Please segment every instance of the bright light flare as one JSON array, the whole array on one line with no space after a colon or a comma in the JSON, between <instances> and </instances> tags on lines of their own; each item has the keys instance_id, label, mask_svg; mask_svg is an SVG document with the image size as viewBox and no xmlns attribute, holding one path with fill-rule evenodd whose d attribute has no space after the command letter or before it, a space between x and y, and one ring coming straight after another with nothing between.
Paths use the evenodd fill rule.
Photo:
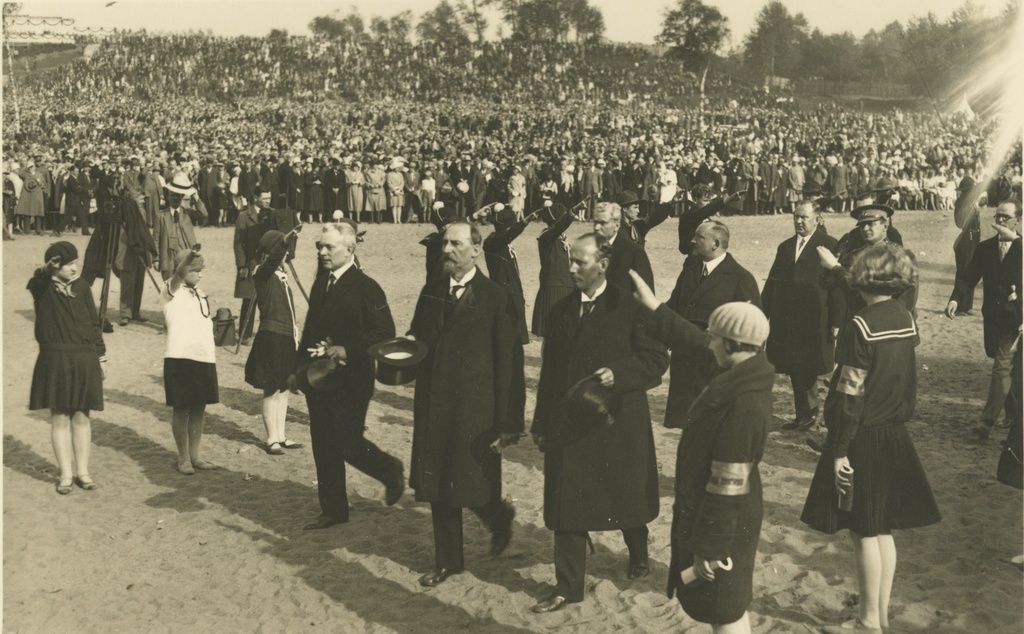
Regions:
<instances>
[{"instance_id":1,"label":"bright light flare","mask_svg":"<svg viewBox=\"0 0 1024 634\"><path fill-rule=\"evenodd\" d=\"M1024 131L1024 75L1020 66L1024 58L1024 7L1017 11L1015 24L1007 33L1005 38L990 45L978 70L957 89L957 94L965 95L968 101L992 99L992 106L982 110L981 117L992 117L995 122L995 128L988 140L988 151L984 157L983 176L977 180L968 200L972 206L986 190L990 182L998 177L1011 151L1021 142Z\"/></svg>"}]
</instances>

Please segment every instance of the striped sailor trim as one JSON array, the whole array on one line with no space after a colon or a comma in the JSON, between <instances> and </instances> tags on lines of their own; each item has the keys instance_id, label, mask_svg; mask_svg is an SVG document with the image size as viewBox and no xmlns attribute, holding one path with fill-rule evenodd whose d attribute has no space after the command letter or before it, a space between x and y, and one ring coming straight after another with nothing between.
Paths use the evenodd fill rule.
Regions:
<instances>
[{"instance_id":1,"label":"striped sailor trim","mask_svg":"<svg viewBox=\"0 0 1024 634\"><path fill-rule=\"evenodd\" d=\"M712 461L711 468L711 475L706 486L706 492L726 496L737 496L749 494L750 489L749 479L754 463L728 463L716 461Z\"/></svg>"},{"instance_id":2,"label":"striped sailor trim","mask_svg":"<svg viewBox=\"0 0 1024 634\"><path fill-rule=\"evenodd\" d=\"M852 396L863 396L865 392L865 383L868 373L866 369L844 366L841 371L838 383L835 391Z\"/></svg>"},{"instance_id":3,"label":"striped sailor trim","mask_svg":"<svg viewBox=\"0 0 1024 634\"><path fill-rule=\"evenodd\" d=\"M856 326L864 339L868 342L873 342L898 339L909 338L913 337L917 335L916 323L912 320L909 327L887 330L873 331L868 323L859 314L853 318L853 322Z\"/></svg>"}]
</instances>

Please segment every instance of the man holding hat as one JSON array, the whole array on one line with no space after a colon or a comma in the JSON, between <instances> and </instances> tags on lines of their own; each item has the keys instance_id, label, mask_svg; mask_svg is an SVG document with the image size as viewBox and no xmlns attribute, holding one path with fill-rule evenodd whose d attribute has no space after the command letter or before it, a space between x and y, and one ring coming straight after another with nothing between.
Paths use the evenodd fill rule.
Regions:
<instances>
[{"instance_id":1,"label":"man holding hat","mask_svg":"<svg viewBox=\"0 0 1024 634\"><path fill-rule=\"evenodd\" d=\"M531 430L535 444L544 454L544 524L554 532L554 554L556 585L550 597L532 607L536 613L552 612L584 599L587 531L621 530L629 553L628 578L645 577L650 573L647 524L657 517L659 509L658 477L647 390L658 384L669 363L666 349L647 336L640 309L630 298L628 289L609 283L606 276L613 250L607 239L596 232L581 236L572 244L570 272L576 290L550 308L534 420ZM573 384L589 377L599 378L601 388L621 398L621 407L611 423L569 419L562 403Z\"/></svg>"},{"instance_id":2,"label":"man holding hat","mask_svg":"<svg viewBox=\"0 0 1024 634\"><path fill-rule=\"evenodd\" d=\"M443 275L430 279L421 291L408 335L427 345L429 352L417 370L410 484L415 490L417 501L430 503L435 549L435 571L423 575L418 582L425 587L434 587L464 570L463 535L463 509L470 509L491 533L491 556L501 555L511 540L515 508L501 497L501 450L517 442L522 431L522 418L512 415L510 393L513 373L523 371L513 367L516 336L507 291L483 275L475 263L481 252L482 239L477 227L465 221L456 221L445 228L442 239Z\"/></svg>"},{"instance_id":3,"label":"man holding hat","mask_svg":"<svg viewBox=\"0 0 1024 634\"><path fill-rule=\"evenodd\" d=\"M375 387L374 361L367 351L371 345L394 338L395 328L385 294L379 285L353 264L358 234L348 221L324 224L320 238L319 258L321 265L310 292L310 303L299 347L296 380L306 395L314 460L316 465L321 516L303 527L307 530L323 529L349 521L349 507L346 486L345 462L385 484L385 503L390 506L398 502L405 488L402 463L364 438L366 412ZM310 369L318 357L329 358L334 369L315 385L310 382Z\"/></svg>"}]
</instances>

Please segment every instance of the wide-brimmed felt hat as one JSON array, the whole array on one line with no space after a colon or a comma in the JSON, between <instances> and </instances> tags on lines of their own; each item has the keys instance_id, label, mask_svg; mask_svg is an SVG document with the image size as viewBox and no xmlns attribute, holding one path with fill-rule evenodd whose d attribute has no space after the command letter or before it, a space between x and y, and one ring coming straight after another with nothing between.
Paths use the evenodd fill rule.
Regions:
<instances>
[{"instance_id":1,"label":"wide-brimmed felt hat","mask_svg":"<svg viewBox=\"0 0 1024 634\"><path fill-rule=\"evenodd\" d=\"M428 347L425 343L401 337L397 337L392 339L375 344L369 348L368 354L377 361L376 376L377 380L386 385L405 385L416 379L416 367L427 355Z\"/></svg>"},{"instance_id":2,"label":"wide-brimmed felt hat","mask_svg":"<svg viewBox=\"0 0 1024 634\"><path fill-rule=\"evenodd\" d=\"M324 356L313 360L302 374L302 378L298 377L299 387L306 393L308 393L308 388L319 391L325 391L332 385L331 378L338 366L337 362L332 357Z\"/></svg>"},{"instance_id":3,"label":"wide-brimmed felt hat","mask_svg":"<svg viewBox=\"0 0 1024 634\"><path fill-rule=\"evenodd\" d=\"M888 178L884 177L879 179L871 191L875 192L882 192L897 189L899 184Z\"/></svg>"},{"instance_id":4,"label":"wide-brimmed felt hat","mask_svg":"<svg viewBox=\"0 0 1024 634\"><path fill-rule=\"evenodd\" d=\"M626 207L630 205L639 203L639 199L634 191L630 190L623 190L617 197L615 201L620 207Z\"/></svg>"},{"instance_id":5,"label":"wide-brimmed felt hat","mask_svg":"<svg viewBox=\"0 0 1024 634\"><path fill-rule=\"evenodd\" d=\"M166 188L169 192L180 194L184 196L189 197L196 193L196 191L193 186L187 175L183 173L179 173L174 175L170 183L167 183Z\"/></svg>"},{"instance_id":6,"label":"wide-brimmed felt hat","mask_svg":"<svg viewBox=\"0 0 1024 634\"><path fill-rule=\"evenodd\" d=\"M876 204L870 204L857 207L849 214L856 220L858 225L868 222L878 218L891 218L895 211L890 207L886 205Z\"/></svg>"}]
</instances>

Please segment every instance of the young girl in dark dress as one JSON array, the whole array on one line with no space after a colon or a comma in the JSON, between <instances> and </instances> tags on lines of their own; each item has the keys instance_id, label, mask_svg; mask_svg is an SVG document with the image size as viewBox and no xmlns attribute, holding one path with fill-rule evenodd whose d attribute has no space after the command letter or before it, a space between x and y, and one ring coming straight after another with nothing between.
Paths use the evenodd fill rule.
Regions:
<instances>
[{"instance_id":1,"label":"young girl in dark dress","mask_svg":"<svg viewBox=\"0 0 1024 634\"><path fill-rule=\"evenodd\" d=\"M53 243L46 251L44 266L36 270L27 287L33 297L36 316L34 333L40 349L33 373L29 406L31 410L49 409L51 413L51 436L53 448L61 472L56 491L63 496L71 492L73 483L85 490L96 490L98 486L89 475L91 440L90 411L103 409L103 388L105 349L100 323L89 284L78 277L78 255L76 247L68 241ZM77 476L73 475L73 463L77 468Z\"/></svg>"},{"instance_id":2,"label":"young girl in dark dress","mask_svg":"<svg viewBox=\"0 0 1024 634\"><path fill-rule=\"evenodd\" d=\"M267 433L266 450L271 455L282 455L285 449L300 448L302 444L286 439L285 429L290 381L294 372L299 333L296 321L294 299L282 264L290 244L297 237L294 231L286 235L276 230L269 230L261 237L259 248L265 259L257 267L253 276L260 313L260 326L245 367L245 379L248 384L263 391L262 416Z\"/></svg>"},{"instance_id":3,"label":"young girl in dark dress","mask_svg":"<svg viewBox=\"0 0 1024 634\"><path fill-rule=\"evenodd\" d=\"M219 402L215 349L208 297L196 286L202 277L203 259L194 247L175 254L173 275L166 283L161 296L166 327L167 345L164 362L164 381L167 404L173 408L172 431L179 455L176 469L182 474L193 475L195 469L206 470L219 469L216 465L200 458L200 445L205 423L205 405Z\"/></svg>"},{"instance_id":4,"label":"young girl in dark dress","mask_svg":"<svg viewBox=\"0 0 1024 634\"><path fill-rule=\"evenodd\" d=\"M826 443L812 480L801 520L813 529L829 534L848 528L853 543L859 591L859 617L825 631L880 631L888 626L888 610L897 559L892 530L928 526L941 520L938 508L905 423L912 417L916 401L916 372L915 349L918 339L914 318L894 296L916 285L917 268L903 247L883 242L863 250L852 260L849 271L842 269L833 255L820 252L824 266L848 277L850 287L857 289L867 305L856 313L839 344L837 363L825 403ZM852 485L852 508L846 511L839 509L839 491Z\"/></svg>"}]
</instances>

